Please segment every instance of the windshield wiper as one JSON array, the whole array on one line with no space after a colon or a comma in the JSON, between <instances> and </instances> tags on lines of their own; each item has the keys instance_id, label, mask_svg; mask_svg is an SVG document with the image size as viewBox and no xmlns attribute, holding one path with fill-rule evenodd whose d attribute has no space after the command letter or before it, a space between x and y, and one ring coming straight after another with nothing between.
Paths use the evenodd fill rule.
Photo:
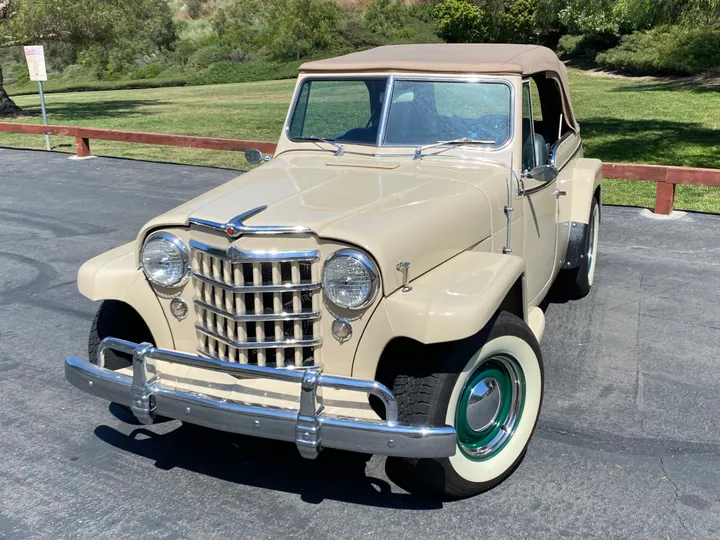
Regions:
<instances>
[{"instance_id":1,"label":"windshield wiper","mask_svg":"<svg viewBox=\"0 0 720 540\"><path fill-rule=\"evenodd\" d=\"M438 142L422 146L417 146L415 150L414 159L421 159L423 151L432 148L440 146L449 145L476 144L481 145L496 144L497 141L491 140L484 140L472 139L465 137L446 141L438 141Z\"/></svg>"},{"instance_id":2,"label":"windshield wiper","mask_svg":"<svg viewBox=\"0 0 720 540\"><path fill-rule=\"evenodd\" d=\"M336 142L335 139L324 138L315 136L309 136L307 137L303 137L303 140L307 140L319 142L324 142L334 146L338 149L335 153L336 156L340 156L344 154L344 145Z\"/></svg>"}]
</instances>

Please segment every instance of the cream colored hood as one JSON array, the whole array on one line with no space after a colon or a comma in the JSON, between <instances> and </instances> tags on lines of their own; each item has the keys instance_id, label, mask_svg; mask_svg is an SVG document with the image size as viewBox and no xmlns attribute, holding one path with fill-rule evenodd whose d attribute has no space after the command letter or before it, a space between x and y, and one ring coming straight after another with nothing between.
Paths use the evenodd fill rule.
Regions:
<instances>
[{"instance_id":1,"label":"cream colored hood","mask_svg":"<svg viewBox=\"0 0 720 540\"><path fill-rule=\"evenodd\" d=\"M138 239L141 243L148 231L160 227L185 226L189 217L223 223L244 212L266 204L267 209L248 219L245 225L280 225L309 227L320 239L331 239L361 247L372 255L380 265L386 295L402 283L395 266L402 261L410 261L410 276L414 278L488 237L492 232L491 207L482 185L492 180L495 185L501 172L495 167L469 170L452 169L446 160L437 160L432 164L405 158L395 161L378 157L335 157L330 153L312 153L280 157L154 219L145 226Z\"/></svg>"}]
</instances>

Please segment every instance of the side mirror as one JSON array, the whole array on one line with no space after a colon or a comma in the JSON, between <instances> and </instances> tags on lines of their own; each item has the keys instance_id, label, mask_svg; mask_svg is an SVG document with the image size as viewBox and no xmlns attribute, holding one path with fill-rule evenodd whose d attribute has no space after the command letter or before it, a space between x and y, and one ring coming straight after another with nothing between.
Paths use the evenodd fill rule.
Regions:
<instances>
[{"instance_id":1,"label":"side mirror","mask_svg":"<svg viewBox=\"0 0 720 540\"><path fill-rule=\"evenodd\" d=\"M268 156L264 156L260 150L252 148L254 149L249 149L244 152L244 157L247 162L252 165L258 164L264 161L269 161L270 157Z\"/></svg>"},{"instance_id":2,"label":"side mirror","mask_svg":"<svg viewBox=\"0 0 720 540\"><path fill-rule=\"evenodd\" d=\"M549 183L556 179L559 173L555 167L548 165L542 165L535 167L529 171L528 176L538 181L545 183Z\"/></svg>"}]
</instances>

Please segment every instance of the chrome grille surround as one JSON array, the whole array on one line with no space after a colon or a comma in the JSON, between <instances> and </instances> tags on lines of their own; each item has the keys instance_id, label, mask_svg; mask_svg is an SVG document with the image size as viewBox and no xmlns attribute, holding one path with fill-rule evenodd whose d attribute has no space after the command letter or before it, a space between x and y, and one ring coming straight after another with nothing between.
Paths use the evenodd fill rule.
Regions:
<instances>
[{"instance_id":1,"label":"chrome grille surround","mask_svg":"<svg viewBox=\"0 0 720 540\"><path fill-rule=\"evenodd\" d=\"M219 248L192 239L189 244L191 256L191 272L195 294L194 301L199 354L224 361L273 367L302 368L320 365L320 306L321 284L319 280L319 254L317 250L295 251L245 251L235 247Z\"/></svg>"}]
</instances>

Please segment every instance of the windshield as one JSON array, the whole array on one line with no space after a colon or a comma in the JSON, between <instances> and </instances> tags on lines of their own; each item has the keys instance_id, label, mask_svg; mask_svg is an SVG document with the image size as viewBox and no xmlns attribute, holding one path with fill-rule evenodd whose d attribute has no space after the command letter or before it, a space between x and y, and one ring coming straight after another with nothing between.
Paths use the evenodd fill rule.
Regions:
<instances>
[{"instance_id":1,"label":"windshield","mask_svg":"<svg viewBox=\"0 0 720 540\"><path fill-rule=\"evenodd\" d=\"M414 146L461 139L483 143L490 147L500 146L509 139L511 120L511 90L509 85L501 82L394 80L389 107L384 112L383 105L388 78L377 78L336 80L324 79L306 80L301 87L289 123L289 137L294 140L324 139L341 143L377 145L383 113L388 116L381 144L387 146Z\"/></svg>"}]
</instances>

